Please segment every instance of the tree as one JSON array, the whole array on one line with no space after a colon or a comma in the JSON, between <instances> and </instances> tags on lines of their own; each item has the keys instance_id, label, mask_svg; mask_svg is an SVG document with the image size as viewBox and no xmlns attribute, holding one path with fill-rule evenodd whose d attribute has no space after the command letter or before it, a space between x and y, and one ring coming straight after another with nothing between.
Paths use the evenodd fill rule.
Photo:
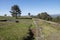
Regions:
<instances>
[{"instance_id":1,"label":"tree","mask_svg":"<svg viewBox=\"0 0 60 40\"><path fill-rule=\"evenodd\" d=\"M40 16L40 12L37 16L38 18L42 18Z\"/></svg>"},{"instance_id":2,"label":"tree","mask_svg":"<svg viewBox=\"0 0 60 40\"><path fill-rule=\"evenodd\" d=\"M38 14L38 18L39 18L46 20L52 20L52 17L48 14L46 13L48 12L43 12L40 14Z\"/></svg>"},{"instance_id":3,"label":"tree","mask_svg":"<svg viewBox=\"0 0 60 40\"><path fill-rule=\"evenodd\" d=\"M21 14L21 10L20 10L18 5L13 5L11 8L10 14L11 12L13 14L11 14L14 18L15 16L17 20L17 16L20 16Z\"/></svg>"},{"instance_id":4,"label":"tree","mask_svg":"<svg viewBox=\"0 0 60 40\"><path fill-rule=\"evenodd\" d=\"M7 16L7 14L4 14L4 16Z\"/></svg>"},{"instance_id":5,"label":"tree","mask_svg":"<svg viewBox=\"0 0 60 40\"><path fill-rule=\"evenodd\" d=\"M60 16L58 16L54 18L55 23L56 22L60 22Z\"/></svg>"},{"instance_id":6,"label":"tree","mask_svg":"<svg viewBox=\"0 0 60 40\"><path fill-rule=\"evenodd\" d=\"M27 14L30 16L30 13Z\"/></svg>"}]
</instances>

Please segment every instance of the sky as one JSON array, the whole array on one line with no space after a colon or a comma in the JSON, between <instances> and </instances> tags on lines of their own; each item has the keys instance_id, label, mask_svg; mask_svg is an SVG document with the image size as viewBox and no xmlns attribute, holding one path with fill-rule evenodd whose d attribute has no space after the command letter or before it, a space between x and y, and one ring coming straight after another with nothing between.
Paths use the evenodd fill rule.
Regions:
<instances>
[{"instance_id":1,"label":"sky","mask_svg":"<svg viewBox=\"0 0 60 40\"><path fill-rule=\"evenodd\" d=\"M42 12L46 12L51 15L60 14L60 0L0 0L0 14L2 17L5 13L6 14L9 16L12 14L8 11L10 11L12 6L14 5L18 5L21 10L21 12L22 14L20 15L28 15L28 13L31 13L31 15L37 15L37 14Z\"/></svg>"}]
</instances>

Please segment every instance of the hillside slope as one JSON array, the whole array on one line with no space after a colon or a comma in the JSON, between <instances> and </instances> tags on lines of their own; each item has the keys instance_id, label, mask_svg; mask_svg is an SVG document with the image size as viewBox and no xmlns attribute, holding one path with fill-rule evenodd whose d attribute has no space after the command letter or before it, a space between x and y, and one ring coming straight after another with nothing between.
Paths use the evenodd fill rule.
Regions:
<instances>
[{"instance_id":1,"label":"hillside slope","mask_svg":"<svg viewBox=\"0 0 60 40\"><path fill-rule=\"evenodd\" d=\"M35 20L37 25L38 25L38 29L40 26L41 32L43 35L39 34L39 35L43 36L44 39L42 40L60 40L60 24L53 22L43 20L39 19L35 19L37 18L33 19ZM36 33L36 35L37 35L37 34Z\"/></svg>"}]
</instances>

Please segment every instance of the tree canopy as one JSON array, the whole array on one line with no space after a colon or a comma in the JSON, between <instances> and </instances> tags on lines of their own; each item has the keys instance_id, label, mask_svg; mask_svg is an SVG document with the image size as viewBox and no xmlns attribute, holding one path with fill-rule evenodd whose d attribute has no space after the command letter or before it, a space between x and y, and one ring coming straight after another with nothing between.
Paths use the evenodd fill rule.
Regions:
<instances>
[{"instance_id":1,"label":"tree canopy","mask_svg":"<svg viewBox=\"0 0 60 40\"><path fill-rule=\"evenodd\" d=\"M48 12L43 12L37 15L39 19L40 18L46 20L52 20L52 17L48 14L46 13Z\"/></svg>"},{"instance_id":2,"label":"tree canopy","mask_svg":"<svg viewBox=\"0 0 60 40\"><path fill-rule=\"evenodd\" d=\"M21 10L20 10L18 5L13 5L11 8L10 14L11 12L12 14L11 13L12 16L18 18L16 17L21 15Z\"/></svg>"},{"instance_id":3,"label":"tree canopy","mask_svg":"<svg viewBox=\"0 0 60 40\"><path fill-rule=\"evenodd\" d=\"M27 14L30 16L30 13Z\"/></svg>"}]
</instances>

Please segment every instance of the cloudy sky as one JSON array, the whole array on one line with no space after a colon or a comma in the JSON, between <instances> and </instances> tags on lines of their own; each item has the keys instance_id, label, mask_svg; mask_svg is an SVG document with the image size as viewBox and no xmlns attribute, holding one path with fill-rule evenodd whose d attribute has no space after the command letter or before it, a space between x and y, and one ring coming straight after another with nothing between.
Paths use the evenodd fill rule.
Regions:
<instances>
[{"instance_id":1,"label":"cloudy sky","mask_svg":"<svg viewBox=\"0 0 60 40\"><path fill-rule=\"evenodd\" d=\"M0 15L5 15L3 14L11 15L11 13L9 11L11 10L11 6L15 5L15 4L19 6L22 12L21 11L22 15L27 15L30 11L31 15L37 15L37 14L42 12L46 12L51 15L55 14L59 14L60 12L60 0L0 0Z\"/></svg>"}]
</instances>

